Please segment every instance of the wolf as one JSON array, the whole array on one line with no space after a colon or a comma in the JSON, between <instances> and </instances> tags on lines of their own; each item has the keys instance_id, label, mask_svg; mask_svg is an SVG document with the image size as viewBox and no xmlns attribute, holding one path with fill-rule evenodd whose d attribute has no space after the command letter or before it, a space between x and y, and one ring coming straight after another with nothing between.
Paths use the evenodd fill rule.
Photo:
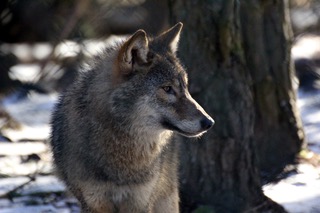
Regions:
<instances>
[{"instance_id":1,"label":"wolf","mask_svg":"<svg viewBox=\"0 0 320 213\"><path fill-rule=\"evenodd\" d=\"M182 24L178 23L172 28L156 37L149 37L144 30L139 30L125 41L107 49L94 59L90 69L82 73L74 83L61 97L57 104L52 117L52 124L51 143L54 161L58 174L70 190L80 202L82 212L103 213L116 212L131 213L175 213L179 211L178 174L177 176L178 158L177 143L171 142L173 134L177 133L189 137L197 137L202 135L214 124L213 120L191 96L188 90L188 81L187 74L176 55Z\"/></svg>"}]
</instances>

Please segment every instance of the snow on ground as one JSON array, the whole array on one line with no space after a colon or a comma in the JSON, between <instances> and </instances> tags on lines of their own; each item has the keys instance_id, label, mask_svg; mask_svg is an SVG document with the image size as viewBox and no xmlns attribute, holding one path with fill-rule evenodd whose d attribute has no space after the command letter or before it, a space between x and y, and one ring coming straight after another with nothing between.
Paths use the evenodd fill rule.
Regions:
<instances>
[{"instance_id":1,"label":"snow on ground","mask_svg":"<svg viewBox=\"0 0 320 213\"><path fill-rule=\"evenodd\" d=\"M306 136L308 143L310 149L315 152L320 154L320 90L304 91L302 90L298 92L298 105L300 109L301 116L303 123Z\"/></svg>"},{"instance_id":2,"label":"snow on ground","mask_svg":"<svg viewBox=\"0 0 320 213\"><path fill-rule=\"evenodd\" d=\"M17 141L22 139L43 140L47 139L49 137L50 127L50 120L51 112L56 101L57 101L58 94L53 94L47 95L31 92L28 97L21 100L17 100L17 94L15 93L10 96L2 101L2 105L11 116L20 123L22 124L21 128L19 131L11 129L6 129L2 131L5 135L13 141Z\"/></svg>"},{"instance_id":3,"label":"snow on ground","mask_svg":"<svg viewBox=\"0 0 320 213\"><path fill-rule=\"evenodd\" d=\"M297 173L286 178L275 184L270 184L263 187L264 193L269 197L275 201L283 206L288 212L293 213L320 213L320 180L319 176L320 172L320 169L315 169L312 165L308 164L300 164L297 169Z\"/></svg>"},{"instance_id":4,"label":"snow on ground","mask_svg":"<svg viewBox=\"0 0 320 213\"><path fill-rule=\"evenodd\" d=\"M300 164L297 168L297 173L296 173L281 181L275 184L269 184L263 187L264 193L270 198L284 206L287 211L291 213L320 213L320 167L315 167L309 164ZM305 131L309 149L315 153L320 154L320 90L305 91L301 90L298 93L298 105L300 109L301 116Z\"/></svg>"},{"instance_id":5,"label":"snow on ground","mask_svg":"<svg viewBox=\"0 0 320 213\"><path fill-rule=\"evenodd\" d=\"M0 213L41 212L80 212L76 201L70 198L47 195L46 192L52 192L53 188L64 191L64 185L55 177L47 175L52 173L51 158L48 149L44 148L45 142L33 142L33 144L20 142L13 147L8 147L11 143L0 142L0 169L2 175L10 176L11 178L0 179ZM297 168L297 172L282 180L277 183L265 185L263 188L265 194L275 201L282 205L291 213L320 213L320 168L307 164L300 164ZM51 112L56 101L59 95L55 94L45 95L31 92L26 99L20 100L17 97L18 94L13 94L5 99L0 104L23 126L18 130L6 130L2 133L13 141L27 141L31 140L40 141L44 141L49 137L50 127L49 123ZM320 90L312 91L298 91L298 102L307 138L309 149L316 153L320 154ZM22 183L28 183L30 177L36 179L30 184L20 190L22 194L31 187L42 188L45 194L38 197L33 194L16 198L12 201L3 197L9 188L14 189ZM34 80L39 72L39 65L31 65L26 68L30 69L27 73L25 65L18 65L13 67L12 74L24 81ZM41 161L26 161L22 155L26 156L30 154L28 150L31 146L33 152L40 156ZM32 58L37 58L39 54L28 46L24 46L25 55L33 54ZM69 42L65 42L61 47L57 48L55 54L68 54L64 52L64 45L74 45ZM13 49L22 54L23 52L19 46L0 46L2 51L6 48ZM41 45L37 49L47 54L52 50L44 44ZM95 47L93 43L86 43L90 52L98 51ZM1 156L4 154L1 150L6 150L8 157L2 160ZM25 203L33 203L34 205L25 206ZM72 51L79 51L76 47ZM21 78L22 74L28 74ZM25 176L29 173L29 179Z\"/></svg>"},{"instance_id":6,"label":"snow on ground","mask_svg":"<svg viewBox=\"0 0 320 213\"><path fill-rule=\"evenodd\" d=\"M309 164L300 164L297 169L298 172L275 184L270 184L263 187L265 194L275 201L281 204L291 213L320 213L320 168L316 168ZM57 101L57 94L45 95L35 93L31 93L27 99L16 101L13 95L3 101L3 105L10 114L17 120L23 124L23 128L19 131L15 130L8 130L4 132L6 136L16 141L24 139L43 140L48 138L50 129L49 125L50 115L55 102ZM305 92L299 91L298 95L299 99L298 103L307 135L307 140L309 143L309 148L313 151L320 154L320 91ZM26 171L34 169L27 167L21 167L18 162L11 160L11 167L15 167L19 169L8 171L8 175L17 174L23 175ZM9 212L19 212L22 206L12 208L17 211L10 211L11 206L3 211L0 209L0 213ZM44 150L41 146L32 150L36 150ZM41 208L52 208L52 206L41 206ZM0 182L0 190L1 188L1 180ZM30 209L31 212L35 209Z\"/></svg>"}]
</instances>

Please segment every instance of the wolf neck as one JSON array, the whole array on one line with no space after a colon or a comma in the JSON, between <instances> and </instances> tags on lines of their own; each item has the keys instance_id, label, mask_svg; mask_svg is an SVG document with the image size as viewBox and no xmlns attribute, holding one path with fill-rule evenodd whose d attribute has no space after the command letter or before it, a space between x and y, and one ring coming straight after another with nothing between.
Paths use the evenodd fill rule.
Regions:
<instances>
[{"instance_id":1,"label":"wolf neck","mask_svg":"<svg viewBox=\"0 0 320 213\"><path fill-rule=\"evenodd\" d=\"M142 167L152 162L160 155L162 150L169 141L172 135L172 131L165 130L159 131L136 131L136 128L131 126L126 128L127 131L119 130L114 136L113 140L109 141L113 144L109 144L114 147L112 148L118 150L118 153L122 153L124 158L128 159L128 161L131 159L135 161L135 164L139 162ZM129 166L130 162L128 162Z\"/></svg>"},{"instance_id":2,"label":"wolf neck","mask_svg":"<svg viewBox=\"0 0 320 213\"><path fill-rule=\"evenodd\" d=\"M120 131L119 134L123 135L114 140L118 141L117 142L117 144L121 144L125 143L129 145L130 144L132 149L136 149L137 152L141 154L144 152L148 152L149 153L161 151L161 148L168 143L172 135L172 131L164 130L160 131L158 130L151 131L153 130L145 131L142 129L136 128L132 126L128 126L125 131Z\"/></svg>"}]
</instances>

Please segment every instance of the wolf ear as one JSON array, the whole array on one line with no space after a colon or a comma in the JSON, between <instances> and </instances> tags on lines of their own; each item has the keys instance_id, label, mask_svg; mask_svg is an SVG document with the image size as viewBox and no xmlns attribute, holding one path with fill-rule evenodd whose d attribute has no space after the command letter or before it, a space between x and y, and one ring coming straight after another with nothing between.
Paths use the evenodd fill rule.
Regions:
<instances>
[{"instance_id":1,"label":"wolf ear","mask_svg":"<svg viewBox=\"0 0 320 213\"><path fill-rule=\"evenodd\" d=\"M180 39L180 33L183 26L184 25L180 22L174 26L157 37L162 44L165 45L166 48L168 48L174 53L177 51L179 39Z\"/></svg>"},{"instance_id":2,"label":"wolf ear","mask_svg":"<svg viewBox=\"0 0 320 213\"><path fill-rule=\"evenodd\" d=\"M146 33L144 30L139 30L133 34L122 46L120 49L117 60L118 60L119 70L118 69L120 75L129 75L133 70L134 72L135 67L141 65L148 63L147 58L149 50L148 45L148 41Z\"/></svg>"}]
</instances>

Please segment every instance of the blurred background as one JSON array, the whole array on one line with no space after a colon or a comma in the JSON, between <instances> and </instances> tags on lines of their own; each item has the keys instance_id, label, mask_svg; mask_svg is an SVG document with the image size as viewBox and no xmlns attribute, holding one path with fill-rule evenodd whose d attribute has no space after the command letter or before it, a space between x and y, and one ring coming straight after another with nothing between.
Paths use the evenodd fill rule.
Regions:
<instances>
[{"instance_id":1,"label":"blurred background","mask_svg":"<svg viewBox=\"0 0 320 213\"><path fill-rule=\"evenodd\" d=\"M248 118L248 128L227 134L226 130L217 128L216 132L204 137L202 145L198 145L197 149L204 151L208 141L228 140L232 137L242 145L230 145L240 150L248 144L254 144L247 153L259 153L254 157L250 158L255 166L249 174L257 178L260 191L286 208L270 212L320 212L320 79L320 0L258 1L188 1L132 0L3 0L0 3L0 213L9 212L79 212L77 201L65 190L65 186L54 176L48 142L50 131L50 115L60 93L64 91L75 79L81 66L106 46L133 33L138 29L143 29L150 35L156 35L167 29L179 20L186 24L182 35L181 48L178 54L190 69L190 92L207 106L217 120L217 126L229 126L232 130L232 121L219 117L225 104L217 104L234 98L248 106L245 111L241 111L242 105L233 104L240 109L233 115ZM214 181L223 177L223 161L214 161L221 165L212 171L215 175L208 175L216 166L210 159L223 159L233 155L236 162L241 159L234 150L218 146L205 161L210 163L197 164L197 168L190 169L198 177L190 177L184 166L189 160L182 158L182 191L182 212L189 212L227 212L265 212L255 208L257 201L237 201L233 193L221 187ZM275 85L264 90L262 103L278 102L275 106L280 106L277 116L288 112L287 106L299 110L292 112L294 118L287 122L283 117L275 117L275 122L291 123L295 127L297 142L292 149L284 142L282 146L267 147L263 145L255 146L266 126L258 120L264 116L257 109L261 103L257 101L259 90L258 85L263 84L255 73L264 72L259 63L264 64L262 55L275 55L278 51L283 52L283 58L278 63L287 73L277 79L277 66L270 65L266 79L272 78ZM241 82L252 95L244 101L246 97L233 92L229 99L213 96L218 79L229 79L229 83L220 87L222 92L232 87L232 82ZM227 164L225 171L230 171L230 191L234 190L236 195L241 194L235 173L240 170L246 172L247 167L239 164ZM279 49L271 47L274 40L259 40L260 34L254 24L267 25L274 22L280 24L262 32L263 36L268 37L275 31L283 40L277 45ZM269 94L281 95L276 86L284 87L292 100L288 106L284 98L275 100L270 98ZM207 71L209 82L190 65L195 58L201 58L200 68ZM202 194L207 188L224 192L228 198L214 199L217 193ZM253 14L262 13L259 20L253 20L241 14L249 11ZM249 202L251 211L242 211L244 205L239 202ZM201 191L200 195L187 190L189 184L195 187L195 191ZM239 211L226 210L232 201L235 209L239 206ZM271 122L268 126L277 126L277 131L284 132L281 126ZM230 70L239 71L244 77L236 77ZM269 14L276 14L271 20L262 17ZM292 141L290 137L281 136L281 141ZM266 48L255 48L254 43L263 44ZM189 150L190 157L197 155ZM202 187L197 188L195 183L200 183ZM264 147L263 152L256 147ZM187 152L190 147L181 149ZM207 86L202 89L201 82ZM265 132L271 136L273 131ZM251 60L257 64L251 66ZM202 162L199 156L194 158ZM230 76L223 74L230 71ZM212 58L210 64L207 56ZM248 132L248 136L240 132ZM204 95L203 90L209 91Z\"/></svg>"}]
</instances>

